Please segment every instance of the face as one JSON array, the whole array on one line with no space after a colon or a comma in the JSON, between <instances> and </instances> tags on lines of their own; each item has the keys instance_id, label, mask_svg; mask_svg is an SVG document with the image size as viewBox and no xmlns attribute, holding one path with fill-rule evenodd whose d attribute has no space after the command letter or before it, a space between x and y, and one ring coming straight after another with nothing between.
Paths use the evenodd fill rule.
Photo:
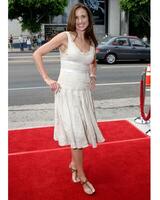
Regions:
<instances>
[{"instance_id":1,"label":"face","mask_svg":"<svg viewBox=\"0 0 160 200\"><path fill-rule=\"evenodd\" d=\"M89 24L88 15L86 10L82 8L78 8L75 13L76 23L76 30L79 31L83 31L87 28Z\"/></svg>"}]
</instances>

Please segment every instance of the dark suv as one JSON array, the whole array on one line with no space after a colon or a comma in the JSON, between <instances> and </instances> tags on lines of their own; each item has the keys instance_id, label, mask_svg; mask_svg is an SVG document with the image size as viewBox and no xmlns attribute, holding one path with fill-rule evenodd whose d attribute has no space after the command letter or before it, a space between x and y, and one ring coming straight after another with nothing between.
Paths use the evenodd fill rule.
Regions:
<instances>
[{"instance_id":1,"label":"dark suv","mask_svg":"<svg viewBox=\"0 0 160 200\"><path fill-rule=\"evenodd\" d=\"M142 40L135 36L107 36L109 37L105 37L97 47L96 50L96 59L99 61L104 61L109 64L113 64L114 63L118 60L148 60L149 62L150 58L150 48L149 44L144 43Z\"/></svg>"}]
</instances>

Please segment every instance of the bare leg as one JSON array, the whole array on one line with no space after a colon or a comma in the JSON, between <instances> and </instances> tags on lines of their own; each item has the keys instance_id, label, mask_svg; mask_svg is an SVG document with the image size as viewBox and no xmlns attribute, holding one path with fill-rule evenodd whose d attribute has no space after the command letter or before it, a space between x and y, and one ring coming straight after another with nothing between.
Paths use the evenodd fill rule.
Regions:
<instances>
[{"instance_id":1,"label":"bare leg","mask_svg":"<svg viewBox=\"0 0 160 200\"><path fill-rule=\"evenodd\" d=\"M76 169L76 165L74 160L73 157L73 152L72 154L73 149L71 149L71 159L70 166L74 168L75 169Z\"/></svg>"},{"instance_id":2,"label":"bare leg","mask_svg":"<svg viewBox=\"0 0 160 200\"><path fill-rule=\"evenodd\" d=\"M83 150L81 149L73 149L71 150L72 154L72 159L71 164L72 162L73 166L75 166L78 172L78 175L79 177L82 181L86 179L86 178L83 167Z\"/></svg>"},{"instance_id":3,"label":"bare leg","mask_svg":"<svg viewBox=\"0 0 160 200\"><path fill-rule=\"evenodd\" d=\"M85 193L86 193L90 195L94 193L95 191L94 187L93 186L87 179L84 172L83 165L83 150L81 149L73 149L71 150L72 154L72 159L71 163L76 167L78 174L78 176L81 182Z\"/></svg>"}]
</instances>

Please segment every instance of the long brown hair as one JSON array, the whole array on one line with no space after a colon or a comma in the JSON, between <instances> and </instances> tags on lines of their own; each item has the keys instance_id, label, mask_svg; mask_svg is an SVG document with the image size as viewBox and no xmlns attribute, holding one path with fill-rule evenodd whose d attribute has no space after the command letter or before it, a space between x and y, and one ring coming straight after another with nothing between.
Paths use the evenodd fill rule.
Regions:
<instances>
[{"instance_id":1,"label":"long brown hair","mask_svg":"<svg viewBox=\"0 0 160 200\"><path fill-rule=\"evenodd\" d=\"M90 44L93 42L95 46L95 48L98 44L97 40L94 33L93 27L92 14L88 7L87 8L84 4L80 3L78 3L74 5L71 10L69 17L68 16L67 31L77 32L76 31L76 20L75 15L76 11L78 8L82 8L86 11L88 15L88 19L89 23L88 27L86 28L84 36L86 40L89 40Z\"/></svg>"}]
</instances>

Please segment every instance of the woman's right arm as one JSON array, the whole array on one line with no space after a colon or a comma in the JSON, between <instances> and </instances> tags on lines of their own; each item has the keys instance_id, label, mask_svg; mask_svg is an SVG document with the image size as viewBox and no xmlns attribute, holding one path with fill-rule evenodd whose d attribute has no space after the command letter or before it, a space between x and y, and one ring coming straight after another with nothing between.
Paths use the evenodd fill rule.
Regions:
<instances>
[{"instance_id":1,"label":"woman's right arm","mask_svg":"<svg viewBox=\"0 0 160 200\"><path fill-rule=\"evenodd\" d=\"M49 77L47 72L44 66L43 60L43 56L50 52L51 51L56 48L58 48L62 46L65 46L67 37L65 32L62 32L57 35L48 42L37 49L33 54L33 58L36 64L38 70L43 79L46 83L46 84L50 86L51 89L57 92L59 89L59 84L54 80L50 78Z\"/></svg>"}]
</instances>

